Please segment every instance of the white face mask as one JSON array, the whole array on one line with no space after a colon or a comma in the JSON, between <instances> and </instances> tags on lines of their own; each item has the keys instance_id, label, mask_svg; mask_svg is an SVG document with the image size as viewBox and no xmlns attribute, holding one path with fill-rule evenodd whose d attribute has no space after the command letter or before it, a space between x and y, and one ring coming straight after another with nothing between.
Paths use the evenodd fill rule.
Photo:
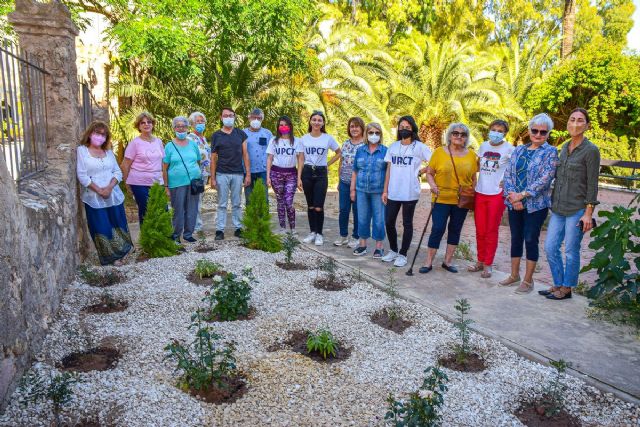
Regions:
<instances>
[{"instance_id":1,"label":"white face mask","mask_svg":"<svg viewBox=\"0 0 640 427\"><path fill-rule=\"evenodd\" d=\"M226 117L221 119L224 126L228 127L232 127L234 125L235 119L234 117Z\"/></svg>"},{"instance_id":2,"label":"white face mask","mask_svg":"<svg viewBox=\"0 0 640 427\"><path fill-rule=\"evenodd\" d=\"M376 134L368 134L367 137L368 142L375 144L379 143L381 136Z\"/></svg>"},{"instance_id":3,"label":"white face mask","mask_svg":"<svg viewBox=\"0 0 640 427\"><path fill-rule=\"evenodd\" d=\"M251 120L250 123L251 128L255 129L259 129L261 126L261 120L253 119L255 120Z\"/></svg>"}]
</instances>

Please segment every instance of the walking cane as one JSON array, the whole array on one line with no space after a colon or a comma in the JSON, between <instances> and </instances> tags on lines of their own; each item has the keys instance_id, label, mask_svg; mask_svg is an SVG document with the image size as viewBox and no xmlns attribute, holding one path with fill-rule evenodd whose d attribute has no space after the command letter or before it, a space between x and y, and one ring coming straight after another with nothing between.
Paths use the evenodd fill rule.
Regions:
<instances>
[{"instance_id":1,"label":"walking cane","mask_svg":"<svg viewBox=\"0 0 640 427\"><path fill-rule=\"evenodd\" d=\"M428 217L427 222L426 222L415 253L410 267L408 271L405 274L408 276L413 276L413 267L415 262L427 229L432 216L433 211L433 207L437 201L439 195L436 195L436 197L432 204L432 206Z\"/></svg>"}]
</instances>

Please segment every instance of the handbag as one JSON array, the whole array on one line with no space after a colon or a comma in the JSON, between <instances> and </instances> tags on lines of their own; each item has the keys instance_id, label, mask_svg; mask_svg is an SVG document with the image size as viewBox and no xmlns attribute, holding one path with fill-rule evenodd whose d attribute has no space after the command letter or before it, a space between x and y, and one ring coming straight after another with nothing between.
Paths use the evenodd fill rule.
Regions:
<instances>
[{"instance_id":1,"label":"handbag","mask_svg":"<svg viewBox=\"0 0 640 427\"><path fill-rule=\"evenodd\" d=\"M472 210L474 209L475 191L472 186L462 186L460 183L455 164L451 151L449 151L454 172L456 179L458 183L458 200L457 207L465 209Z\"/></svg>"},{"instance_id":2,"label":"handbag","mask_svg":"<svg viewBox=\"0 0 640 427\"><path fill-rule=\"evenodd\" d=\"M202 178L197 178L191 179L188 170L184 161L174 142L172 142L176 151L180 157L184 167L190 180L190 191L192 195L197 195L203 193L205 189L204 182Z\"/></svg>"}]
</instances>

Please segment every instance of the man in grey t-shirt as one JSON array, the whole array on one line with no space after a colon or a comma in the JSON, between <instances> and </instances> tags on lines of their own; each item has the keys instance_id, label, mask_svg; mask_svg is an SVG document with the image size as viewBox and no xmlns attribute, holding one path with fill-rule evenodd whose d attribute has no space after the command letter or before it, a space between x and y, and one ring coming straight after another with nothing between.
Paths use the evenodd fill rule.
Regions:
<instances>
[{"instance_id":1,"label":"man in grey t-shirt","mask_svg":"<svg viewBox=\"0 0 640 427\"><path fill-rule=\"evenodd\" d=\"M251 183L250 164L247 148L247 136L245 132L234 127L235 121L235 112L230 108L224 107L221 114L222 128L214 133L211 138L211 186L218 191L218 207L216 217L216 231L215 240L223 240L226 223L228 199L231 195L232 211L232 219L235 230L234 235L240 238L241 228L241 199L242 189ZM243 162L246 167L246 174L243 169Z\"/></svg>"}]
</instances>

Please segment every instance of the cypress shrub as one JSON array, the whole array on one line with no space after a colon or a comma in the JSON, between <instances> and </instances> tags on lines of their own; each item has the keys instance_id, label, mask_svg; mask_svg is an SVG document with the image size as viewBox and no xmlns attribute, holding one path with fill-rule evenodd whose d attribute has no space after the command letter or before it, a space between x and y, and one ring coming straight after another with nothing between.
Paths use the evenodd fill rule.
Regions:
<instances>
[{"instance_id":1,"label":"cypress shrub","mask_svg":"<svg viewBox=\"0 0 640 427\"><path fill-rule=\"evenodd\" d=\"M144 218L140 231L139 243L144 253L153 258L160 257L169 257L177 254L179 246L173 239L172 210L167 208L168 200L164 186L156 183L150 189L146 212Z\"/></svg>"},{"instance_id":2,"label":"cypress shrub","mask_svg":"<svg viewBox=\"0 0 640 427\"><path fill-rule=\"evenodd\" d=\"M248 248L261 250L267 252L278 252L282 250L282 244L279 236L275 235L271 230L271 217L266 199L265 188L262 179L258 179L255 184L252 192L250 196L242 222L243 224L242 239L244 243Z\"/></svg>"}]
</instances>

